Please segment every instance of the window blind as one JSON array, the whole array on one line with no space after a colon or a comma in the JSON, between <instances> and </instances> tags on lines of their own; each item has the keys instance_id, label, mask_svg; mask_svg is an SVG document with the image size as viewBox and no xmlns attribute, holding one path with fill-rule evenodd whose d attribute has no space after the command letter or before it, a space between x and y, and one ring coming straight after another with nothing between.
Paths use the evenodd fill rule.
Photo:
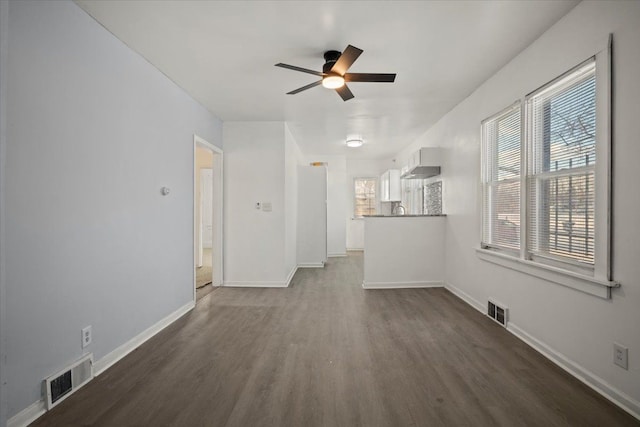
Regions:
<instances>
[{"instance_id":1,"label":"window blind","mask_svg":"<svg viewBox=\"0 0 640 427\"><path fill-rule=\"evenodd\" d=\"M512 107L493 118L486 120L482 125L482 145L483 167L482 176L483 208L482 240L483 246L497 247L518 250L520 246L520 196L521 174L521 109L519 104Z\"/></svg>"},{"instance_id":2,"label":"window blind","mask_svg":"<svg viewBox=\"0 0 640 427\"><path fill-rule=\"evenodd\" d=\"M363 217L365 215L376 215L376 195L377 179L373 178L356 178L354 181L354 217L359 218Z\"/></svg>"},{"instance_id":3,"label":"window blind","mask_svg":"<svg viewBox=\"0 0 640 427\"><path fill-rule=\"evenodd\" d=\"M594 265L594 237L596 138L596 96L595 61L592 60L555 82L530 95L527 99L528 137L528 166L527 171L528 201L528 252L533 257L539 256Z\"/></svg>"}]
</instances>

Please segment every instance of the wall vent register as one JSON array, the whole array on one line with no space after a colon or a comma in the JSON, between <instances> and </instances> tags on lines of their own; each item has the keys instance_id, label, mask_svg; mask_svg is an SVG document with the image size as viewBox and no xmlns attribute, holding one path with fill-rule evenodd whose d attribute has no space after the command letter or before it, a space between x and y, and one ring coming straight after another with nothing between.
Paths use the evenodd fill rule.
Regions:
<instances>
[{"instance_id":1,"label":"wall vent register","mask_svg":"<svg viewBox=\"0 0 640 427\"><path fill-rule=\"evenodd\" d=\"M499 324L505 327L508 320L508 308L489 299L487 309L487 315Z\"/></svg>"},{"instance_id":2,"label":"wall vent register","mask_svg":"<svg viewBox=\"0 0 640 427\"><path fill-rule=\"evenodd\" d=\"M70 366L60 371L44 380L44 391L47 409L49 410L90 381L94 377L93 370L93 359L92 354L88 354L74 363Z\"/></svg>"}]
</instances>

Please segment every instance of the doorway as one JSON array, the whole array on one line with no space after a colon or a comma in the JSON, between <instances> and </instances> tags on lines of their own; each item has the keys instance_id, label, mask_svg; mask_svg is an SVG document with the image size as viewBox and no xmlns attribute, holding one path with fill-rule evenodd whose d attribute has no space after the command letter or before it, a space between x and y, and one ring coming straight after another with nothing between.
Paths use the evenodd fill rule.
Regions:
<instances>
[{"instance_id":1,"label":"doorway","mask_svg":"<svg viewBox=\"0 0 640 427\"><path fill-rule=\"evenodd\" d=\"M194 301L198 301L218 287L222 286L223 279L222 268L222 199L222 151L201 138L194 135L194 207L194 259Z\"/></svg>"}]
</instances>

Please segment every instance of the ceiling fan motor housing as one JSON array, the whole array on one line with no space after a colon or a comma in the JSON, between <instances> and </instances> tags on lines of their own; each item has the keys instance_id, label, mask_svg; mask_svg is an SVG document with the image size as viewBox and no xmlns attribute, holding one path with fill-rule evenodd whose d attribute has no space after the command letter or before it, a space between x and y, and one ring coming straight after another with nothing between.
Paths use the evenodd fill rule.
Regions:
<instances>
[{"instance_id":1,"label":"ceiling fan motor housing","mask_svg":"<svg viewBox=\"0 0 640 427\"><path fill-rule=\"evenodd\" d=\"M324 53L325 64L323 66L323 73L329 73L331 69L335 63L339 58L341 56L341 52L333 50L329 50Z\"/></svg>"}]
</instances>

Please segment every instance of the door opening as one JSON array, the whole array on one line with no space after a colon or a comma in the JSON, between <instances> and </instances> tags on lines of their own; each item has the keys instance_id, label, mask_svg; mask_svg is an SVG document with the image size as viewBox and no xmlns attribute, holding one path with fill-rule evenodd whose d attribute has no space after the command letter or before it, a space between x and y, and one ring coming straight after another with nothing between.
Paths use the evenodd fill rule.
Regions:
<instances>
[{"instance_id":1,"label":"door opening","mask_svg":"<svg viewBox=\"0 0 640 427\"><path fill-rule=\"evenodd\" d=\"M201 138L194 136L194 266L194 299L198 301L222 284L222 173L222 152L214 146L208 143Z\"/></svg>"}]
</instances>

